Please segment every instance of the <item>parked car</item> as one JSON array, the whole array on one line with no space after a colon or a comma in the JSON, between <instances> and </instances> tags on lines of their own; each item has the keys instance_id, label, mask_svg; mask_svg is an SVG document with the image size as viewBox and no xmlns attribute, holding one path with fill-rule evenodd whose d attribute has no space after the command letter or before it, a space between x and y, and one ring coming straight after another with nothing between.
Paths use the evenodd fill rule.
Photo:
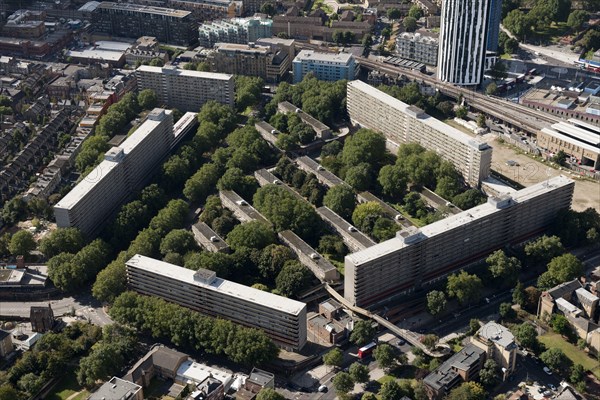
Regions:
<instances>
[{"instance_id":1,"label":"parked car","mask_svg":"<svg viewBox=\"0 0 600 400\"><path fill-rule=\"evenodd\" d=\"M548 386L550 390L555 391L556 391L556 386L551 383L549 383Z\"/></svg>"},{"instance_id":2,"label":"parked car","mask_svg":"<svg viewBox=\"0 0 600 400\"><path fill-rule=\"evenodd\" d=\"M548 375L552 375L552 371L546 366L543 367L544 372Z\"/></svg>"},{"instance_id":3,"label":"parked car","mask_svg":"<svg viewBox=\"0 0 600 400\"><path fill-rule=\"evenodd\" d=\"M320 387L319 385L318 392L324 393L328 391L328 387L325 385L321 385Z\"/></svg>"}]
</instances>

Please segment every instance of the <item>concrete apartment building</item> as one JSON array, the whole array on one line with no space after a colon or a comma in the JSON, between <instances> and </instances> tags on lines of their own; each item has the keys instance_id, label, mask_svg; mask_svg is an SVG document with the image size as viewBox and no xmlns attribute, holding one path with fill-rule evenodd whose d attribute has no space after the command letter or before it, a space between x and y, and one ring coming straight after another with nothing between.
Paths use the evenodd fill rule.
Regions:
<instances>
[{"instance_id":1,"label":"concrete apartment building","mask_svg":"<svg viewBox=\"0 0 600 400\"><path fill-rule=\"evenodd\" d=\"M104 400L108 399L129 400L143 400L143 394L142 387L134 383L116 377L112 377L108 382L106 382L86 399L91 400Z\"/></svg>"},{"instance_id":2,"label":"concrete apartment building","mask_svg":"<svg viewBox=\"0 0 600 400\"><path fill-rule=\"evenodd\" d=\"M184 111L198 111L204 103L210 100L214 100L222 104L233 106L235 101L234 88L235 83L233 75L177 69L177 67L155 67L143 65L136 69L138 91L151 88L157 95L159 103Z\"/></svg>"},{"instance_id":3,"label":"concrete apartment building","mask_svg":"<svg viewBox=\"0 0 600 400\"><path fill-rule=\"evenodd\" d=\"M343 218L326 206L323 206L316 209L319 215L331 230L341 235L344 242L351 251L360 251L374 246L376 243L367 236L352 225Z\"/></svg>"},{"instance_id":4,"label":"concrete apartment building","mask_svg":"<svg viewBox=\"0 0 600 400\"><path fill-rule=\"evenodd\" d=\"M224 190L220 190L219 194L223 207L228 208L240 222L245 223L254 221L258 221L266 224L271 225L270 221L234 191Z\"/></svg>"},{"instance_id":5,"label":"concrete apartment building","mask_svg":"<svg viewBox=\"0 0 600 400\"><path fill-rule=\"evenodd\" d=\"M207 48L211 48L217 43L225 43L246 44L257 41L262 38L270 38L272 35L272 20L257 16L246 18L234 18L226 20L208 22L201 24L198 30L198 37L200 46Z\"/></svg>"},{"instance_id":6,"label":"concrete apartment building","mask_svg":"<svg viewBox=\"0 0 600 400\"><path fill-rule=\"evenodd\" d=\"M319 182L329 188L339 185L347 185L343 180L331 172L327 170L317 162L311 158L307 156L303 156L296 158L295 163L298 167L300 169L310 174L314 174Z\"/></svg>"},{"instance_id":7,"label":"concrete apartment building","mask_svg":"<svg viewBox=\"0 0 600 400\"><path fill-rule=\"evenodd\" d=\"M420 109L409 105L359 80L347 83L347 106L349 115L352 122L384 134L390 147L397 148L400 144L417 142L429 150L435 151L443 158L451 162L462 175L469 185L478 186L482 180L489 176L491 167L492 149L487 143L481 142L462 132L430 116Z\"/></svg>"},{"instance_id":8,"label":"concrete apartment building","mask_svg":"<svg viewBox=\"0 0 600 400\"><path fill-rule=\"evenodd\" d=\"M227 243L215 232L205 223L200 221L193 225L192 225L191 229L197 244L208 251L212 252L216 252L229 253L230 249Z\"/></svg>"},{"instance_id":9,"label":"concrete apartment building","mask_svg":"<svg viewBox=\"0 0 600 400\"><path fill-rule=\"evenodd\" d=\"M169 152L174 140L172 111L156 108L148 116L146 121L118 147L114 147L105 153L104 160L95 168L74 188L54 206L54 213L58 227L77 227L86 235L91 235L99 230L102 225L117 209L124 202L135 192L143 187L156 167Z\"/></svg>"},{"instance_id":10,"label":"concrete apartment building","mask_svg":"<svg viewBox=\"0 0 600 400\"><path fill-rule=\"evenodd\" d=\"M356 68L355 60L352 54L348 53L341 53L335 54L322 52L318 52L311 50L301 50L293 61L293 82L297 83L301 82L305 75L311 72L320 80L328 81L347 80L355 80Z\"/></svg>"},{"instance_id":11,"label":"concrete apartment building","mask_svg":"<svg viewBox=\"0 0 600 400\"><path fill-rule=\"evenodd\" d=\"M575 158L577 162L591 167L595 169L600 169L600 127L574 119L570 119L566 122L562 121L542 129L537 135L537 145L546 151L548 156L555 154L562 150L570 157Z\"/></svg>"},{"instance_id":12,"label":"concrete apartment building","mask_svg":"<svg viewBox=\"0 0 600 400\"><path fill-rule=\"evenodd\" d=\"M344 297L353 304L363 307L395 297L433 283L458 270L482 259L492 252L508 244L520 243L544 232L553 221L557 212L570 207L575 182L564 176L559 176L502 197L490 197L486 203L418 229L410 228L399 232L396 237L345 257L345 278Z\"/></svg>"},{"instance_id":13,"label":"concrete apartment building","mask_svg":"<svg viewBox=\"0 0 600 400\"><path fill-rule=\"evenodd\" d=\"M154 36L160 42L186 46L195 40L196 34L191 13L187 11L151 6L126 3L102 2L92 13L92 19L95 32L118 37L126 37L137 38L143 36Z\"/></svg>"},{"instance_id":14,"label":"concrete apartment building","mask_svg":"<svg viewBox=\"0 0 600 400\"><path fill-rule=\"evenodd\" d=\"M291 230L287 230L278 233L279 239L293 251L297 256L300 262L311 270L316 277L322 282L332 282L341 280L338 270L326 259Z\"/></svg>"},{"instance_id":15,"label":"concrete apartment building","mask_svg":"<svg viewBox=\"0 0 600 400\"><path fill-rule=\"evenodd\" d=\"M329 127L309 114L300 109L290 102L285 101L279 103L277 108L278 112L283 113L295 113L302 121L310 126L315 131L317 138L323 139L325 140L331 138L332 134L330 127Z\"/></svg>"},{"instance_id":16,"label":"concrete apartment building","mask_svg":"<svg viewBox=\"0 0 600 400\"><path fill-rule=\"evenodd\" d=\"M200 22L218 19L239 17L242 15L243 11L242 1L232 0L166 0L167 6L176 9L190 11L194 20Z\"/></svg>"},{"instance_id":17,"label":"concrete apartment building","mask_svg":"<svg viewBox=\"0 0 600 400\"><path fill-rule=\"evenodd\" d=\"M508 376L512 374L516 368L516 359L518 347L515 341L514 335L505 327L493 321L490 321L480 328L478 332L471 339L471 343L485 351L488 357L495 361L501 369L502 375L502 380L506 380Z\"/></svg>"},{"instance_id":18,"label":"concrete apartment building","mask_svg":"<svg viewBox=\"0 0 600 400\"><path fill-rule=\"evenodd\" d=\"M217 72L238 75L256 76L261 78L270 83L277 83L285 79L291 67L291 61L287 52L280 50L272 51L270 47L260 46L253 44L217 43L212 51L207 55L207 61L212 71Z\"/></svg>"},{"instance_id":19,"label":"concrete apartment building","mask_svg":"<svg viewBox=\"0 0 600 400\"><path fill-rule=\"evenodd\" d=\"M477 378L486 358L486 352L473 344L468 344L467 346L452 356L431 373L423 379L425 389L430 400L440 400L450 392L455 387L464 382L473 380Z\"/></svg>"},{"instance_id":20,"label":"concrete apartment building","mask_svg":"<svg viewBox=\"0 0 600 400\"><path fill-rule=\"evenodd\" d=\"M415 33L405 32L398 35L396 39L396 52L400 57L429 65L437 66L438 50L439 45L437 37L427 34L427 32L421 32Z\"/></svg>"},{"instance_id":21,"label":"concrete apartment building","mask_svg":"<svg viewBox=\"0 0 600 400\"><path fill-rule=\"evenodd\" d=\"M306 304L236 283L218 278L215 272L203 269L194 271L140 255L136 255L126 263L128 285L133 290L145 295L156 296L213 317L223 318L244 326L263 330L276 344L285 349L295 351L302 349L307 340L306 313Z\"/></svg>"}]
</instances>

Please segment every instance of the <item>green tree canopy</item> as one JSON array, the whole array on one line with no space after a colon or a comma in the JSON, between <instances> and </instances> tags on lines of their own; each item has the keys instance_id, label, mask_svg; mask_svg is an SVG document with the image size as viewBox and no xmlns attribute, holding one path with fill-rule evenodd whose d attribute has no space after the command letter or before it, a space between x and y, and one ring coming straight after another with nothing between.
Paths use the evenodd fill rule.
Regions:
<instances>
[{"instance_id":1,"label":"green tree canopy","mask_svg":"<svg viewBox=\"0 0 600 400\"><path fill-rule=\"evenodd\" d=\"M269 388L262 388L256 397L256 400L285 400L284 396L278 393L273 389ZM272 3L264 3L262 7L261 8L261 12L265 5Z\"/></svg>"},{"instance_id":2,"label":"green tree canopy","mask_svg":"<svg viewBox=\"0 0 600 400\"><path fill-rule=\"evenodd\" d=\"M75 253L79 251L85 244L84 239L80 231L77 228L72 227L68 228L58 228L47 235L40 241L39 249L48 259L62 252Z\"/></svg>"},{"instance_id":3,"label":"green tree canopy","mask_svg":"<svg viewBox=\"0 0 600 400\"><path fill-rule=\"evenodd\" d=\"M323 200L323 204L341 216L346 219L350 217L356 205L356 199L354 191L352 188L346 185L336 185L328 190Z\"/></svg>"},{"instance_id":4,"label":"green tree canopy","mask_svg":"<svg viewBox=\"0 0 600 400\"><path fill-rule=\"evenodd\" d=\"M385 382L381 387L379 393L378 393L382 400L393 400L403 398L404 394L399 384L394 380L390 380Z\"/></svg>"},{"instance_id":5,"label":"green tree canopy","mask_svg":"<svg viewBox=\"0 0 600 400\"><path fill-rule=\"evenodd\" d=\"M552 236L543 235L535 240L527 243L524 248L525 254L530 258L533 263L547 263L555 257L559 256L565 252L564 248L559 237L554 235Z\"/></svg>"},{"instance_id":6,"label":"green tree canopy","mask_svg":"<svg viewBox=\"0 0 600 400\"><path fill-rule=\"evenodd\" d=\"M338 367L339 368L342 366L343 362L343 354L340 349L336 348L335 348L327 352L323 357L323 363L328 366Z\"/></svg>"},{"instance_id":7,"label":"green tree canopy","mask_svg":"<svg viewBox=\"0 0 600 400\"><path fill-rule=\"evenodd\" d=\"M571 362L560 348L555 347L547 350L540 354L541 361L545 364L551 369L555 371L560 371L566 369L570 367Z\"/></svg>"},{"instance_id":8,"label":"green tree canopy","mask_svg":"<svg viewBox=\"0 0 600 400\"><path fill-rule=\"evenodd\" d=\"M353 389L354 385L352 378L348 373L344 372L340 372L334 377L333 384L336 393L340 393L344 394L349 392Z\"/></svg>"},{"instance_id":9,"label":"green tree canopy","mask_svg":"<svg viewBox=\"0 0 600 400\"><path fill-rule=\"evenodd\" d=\"M379 172L378 181L382 188L383 194L393 200L398 200L403 198L407 189L407 179L401 167L397 165L387 165L382 167Z\"/></svg>"},{"instance_id":10,"label":"green tree canopy","mask_svg":"<svg viewBox=\"0 0 600 400\"><path fill-rule=\"evenodd\" d=\"M354 328L350 336L350 341L358 346L362 346L372 341L376 331L369 320L359 320L354 324Z\"/></svg>"},{"instance_id":11,"label":"green tree canopy","mask_svg":"<svg viewBox=\"0 0 600 400\"><path fill-rule=\"evenodd\" d=\"M291 260L285 263L281 271L277 276L276 281L276 287L280 294L287 297L291 297L295 296L300 292L309 286L313 276L311 271L297 261Z\"/></svg>"},{"instance_id":12,"label":"green tree canopy","mask_svg":"<svg viewBox=\"0 0 600 400\"><path fill-rule=\"evenodd\" d=\"M285 246L276 244L271 244L262 249L257 265L261 277L269 282L274 282L277 276L281 271L286 262L295 258L295 255L292 250Z\"/></svg>"},{"instance_id":13,"label":"green tree canopy","mask_svg":"<svg viewBox=\"0 0 600 400\"><path fill-rule=\"evenodd\" d=\"M463 270L448 276L447 292L450 297L455 297L462 304L469 304L477 302L480 298L483 285L480 278L475 275L470 274Z\"/></svg>"},{"instance_id":14,"label":"green tree canopy","mask_svg":"<svg viewBox=\"0 0 600 400\"><path fill-rule=\"evenodd\" d=\"M27 258L32 250L33 251L36 247L36 243L32 234L29 231L21 230L12 235L8 248L11 254L15 256L22 255Z\"/></svg>"},{"instance_id":15,"label":"green tree canopy","mask_svg":"<svg viewBox=\"0 0 600 400\"><path fill-rule=\"evenodd\" d=\"M183 229L174 229L167 234L162 240L160 244L160 251L163 256L169 253L177 253L183 255L190 251L197 249L198 247L195 241L194 236L190 231Z\"/></svg>"},{"instance_id":16,"label":"green tree canopy","mask_svg":"<svg viewBox=\"0 0 600 400\"><path fill-rule=\"evenodd\" d=\"M417 21L414 17L408 16L403 19L402 23L407 32L413 32L416 30L417 26Z\"/></svg>"},{"instance_id":17,"label":"green tree canopy","mask_svg":"<svg viewBox=\"0 0 600 400\"><path fill-rule=\"evenodd\" d=\"M446 398L448 400L485 400L487 395L483 387L479 383L472 381L464 382L459 386L453 389L450 393Z\"/></svg>"},{"instance_id":18,"label":"green tree canopy","mask_svg":"<svg viewBox=\"0 0 600 400\"><path fill-rule=\"evenodd\" d=\"M538 348L539 344L537 337L537 333L535 328L531 323L525 322L516 327L513 332L518 342L523 346L530 349L534 349Z\"/></svg>"},{"instance_id":19,"label":"green tree canopy","mask_svg":"<svg viewBox=\"0 0 600 400\"><path fill-rule=\"evenodd\" d=\"M446 297L443 291L431 290L427 295L427 308L429 312L433 315L437 315L445 311L447 303Z\"/></svg>"},{"instance_id":20,"label":"green tree canopy","mask_svg":"<svg viewBox=\"0 0 600 400\"><path fill-rule=\"evenodd\" d=\"M358 229L363 231L368 234L372 233L374 226L378 219L384 216L384 212L382 206L378 203L373 201L359 204L355 209L352 215L352 220L354 224Z\"/></svg>"},{"instance_id":21,"label":"green tree canopy","mask_svg":"<svg viewBox=\"0 0 600 400\"><path fill-rule=\"evenodd\" d=\"M579 277L583 274L583 265L577 257L570 253L567 253L553 258L548 265L548 270L541 275L538 280L538 287L541 289L548 289L561 283L569 281Z\"/></svg>"},{"instance_id":22,"label":"green tree canopy","mask_svg":"<svg viewBox=\"0 0 600 400\"><path fill-rule=\"evenodd\" d=\"M228 234L227 241L230 246L235 250L244 247L262 249L271 244L276 243L276 237L271 227L262 222L257 221L253 221L248 223L238 225Z\"/></svg>"},{"instance_id":23,"label":"green tree canopy","mask_svg":"<svg viewBox=\"0 0 600 400\"><path fill-rule=\"evenodd\" d=\"M358 362L355 362L350 365L349 369L349 373L355 383L361 383L363 384L368 382L370 378L369 375L369 367Z\"/></svg>"},{"instance_id":24,"label":"green tree canopy","mask_svg":"<svg viewBox=\"0 0 600 400\"><path fill-rule=\"evenodd\" d=\"M342 153L342 160L346 166L354 166L364 162L373 167L378 167L386 155L385 139L382 134L366 129L361 129L345 141L344 147Z\"/></svg>"},{"instance_id":25,"label":"green tree canopy","mask_svg":"<svg viewBox=\"0 0 600 400\"><path fill-rule=\"evenodd\" d=\"M149 89L145 89L138 93L137 99L139 106L146 110L150 110L154 108L158 105L158 98L156 94L153 90Z\"/></svg>"},{"instance_id":26,"label":"green tree canopy","mask_svg":"<svg viewBox=\"0 0 600 400\"><path fill-rule=\"evenodd\" d=\"M375 359L378 363L379 367L385 370L389 369L394 365L395 361L395 353L393 348L388 344L383 343L377 346L373 351L373 355Z\"/></svg>"},{"instance_id":27,"label":"green tree canopy","mask_svg":"<svg viewBox=\"0 0 600 400\"><path fill-rule=\"evenodd\" d=\"M493 277L501 280L511 286L518 280L518 275L521 268L521 262L515 257L508 257L503 250L498 250L487 257L486 262L488 264L488 268Z\"/></svg>"}]
</instances>

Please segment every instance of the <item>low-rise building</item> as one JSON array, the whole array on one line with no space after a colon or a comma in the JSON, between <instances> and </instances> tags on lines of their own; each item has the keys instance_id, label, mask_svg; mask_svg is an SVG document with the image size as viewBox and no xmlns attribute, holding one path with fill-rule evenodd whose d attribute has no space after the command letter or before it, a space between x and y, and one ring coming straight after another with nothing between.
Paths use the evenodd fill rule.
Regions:
<instances>
[{"instance_id":1,"label":"low-rise building","mask_svg":"<svg viewBox=\"0 0 600 400\"><path fill-rule=\"evenodd\" d=\"M301 120L312 128L315 132L317 137L324 140L331 138L332 134L330 128L326 125L301 109L297 107L293 104L286 101L278 103L278 112L285 113L295 113Z\"/></svg>"},{"instance_id":2,"label":"low-rise building","mask_svg":"<svg viewBox=\"0 0 600 400\"><path fill-rule=\"evenodd\" d=\"M330 81L347 80L354 80L356 72L356 65L353 55L349 53L339 53L335 54L322 52L318 52L311 50L302 50L293 61L293 75L294 83L300 83L305 75L312 72L320 80Z\"/></svg>"},{"instance_id":3,"label":"low-rise building","mask_svg":"<svg viewBox=\"0 0 600 400\"><path fill-rule=\"evenodd\" d=\"M134 383L144 388L148 387L156 376L162 379L170 379L175 380L179 367L189 358L187 354L159 345L152 348L146 355L136 362L123 378L123 379Z\"/></svg>"},{"instance_id":4,"label":"low-rise building","mask_svg":"<svg viewBox=\"0 0 600 400\"><path fill-rule=\"evenodd\" d=\"M212 252L217 252L228 253L230 249L227 243L215 232L205 223L199 220L196 224L192 225L192 231L195 239L198 244L205 249Z\"/></svg>"},{"instance_id":5,"label":"low-rise building","mask_svg":"<svg viewBox=\"0 0 600 400\"><path fill-rule=\"evenodd\" d=\"M112 377L109 381L105 383L97 390L88 397L87 400L105 400L109 399L122 400L143 400L143 394L141 386L131 382L116 377Z\"/></svg>"},{"instance_id":6,"label":"low-rise building","mask_svg":"<svg viewBox=\"0 0 600 400\"><path fill-rule=\"evenodd\" d=\"M600 127L575 119L570 119L567 121L554 124L550 127L543 128L537 135L537 146L546 151L548 156L553 156L561 150L570 157L574 158L576 163L594 168L595 169L600 169Z\"/></svg>"},{"instance_id":7,"label":"low-rise building","mask_svg":"<svg viewBox=\"0 0 600 400\"><path fill-rule=\"evenodd\" d=\"M283 188L295 197L302 201L306 201L301 195L289 186L281 181L274 175L266 169L261 169L256 171L255 171L254 175L256 179L261 187L270 184L274 184L279 186Z\"/></svg>"},{"instance_id":8,"label":"low-rise building","mask_svg":"<svg viewBox=\"0 0 600 400\"><path fill-rule=\"evenodd\" d=\"M516 370L516 359L518 347L515 342L514 335L505 327L495 322L491 321L482 326L476 334L471 339L471 343L485 351L488 357L495 361L501 369L503 381Z\"/></svg>"},{"instance_id":9,"label":"low-rise building","mask_svg":"<svg viewBox=\"0 0 600 400\"><path fill-rule=\"evenodd\" d=\"M427 393L431 400L438 400L444 397L455 387L461 383L473 380L477 378L486 358L486 352L480 348L472 344L468 344L467 346L455 354L424 378L423 382Z\"/></svg>"},{"instance_id":10,"label":"low-rise building","mask_svg":"<svg viewBox=\"0 0 600 400\"><path fill-rule=\"evenodd\" d=\"M307 341L306 316L306 304L290 299L219 278L214 271L202 269L195 271L140 255L136 255L126 263L128 286L133 290L145 295L158 297L213 317L227 319L237 324L262 330L280 347L293 351L301 350Z\"/></svg>"},{"instance_id":11,"label":"low-rise building","mask_svg":"<svg viewBox=\"0 0 600 400\"><path fill-rule=\"evenodd\" d=\"M278 233L279 239L295 252L300 262L311 270L316 277L323 282L330 282L339 281L340 277L339 273L334 266L307 243L290 230L286 230Z\"/></svg>"},{"instance_id":12,"label":"low-rise building","mask_svg":"<svg viewBox=\"0 0 600 400\"><path fill-rule=\"evenodd\" d=\"M53 311L49 303L48 307L38 306L32 306L30 309L30 320L32 327L32 332L44 333L53 329L55 321Z\"/></svg>"},{"instance_id":13,"label":"low-rise building","mask_svg":"<svg viewBox=\"0 0 600 400\"><path fill-rule=\"evenodd\" d=\"M430 35L426 32L413 33L407 32L399 34L396 38L396 51L400 57L429 65L437 66L438 48L439 46L437 37Z\"/></svg>"},{"instance_id":14,"label":"low-rise building","mask_svg":"<svg viewBox=\"0 0 600 400\"><path fill-rule=\"evenodd\" d=\"M242 223L246 222L257 221L270 225L270 222L265 217L246 201L236 193L234 191L222 190L219 193L220 198L224 207L228 208L235 216Z\"/></svg>"},{"instance_id":15,"label":"low-rise building","mask_svg":"<svg viewBox=\"0 0 600 400\"><path fill-rule=\"evenodd\" d=\"M272 35L272 20L258 16L244 18L233 18L228 20L214 21L203 23L198 29L199 44L206 48L211 48L217 43L227 43L246 44L255 42L262 38L270 38Z\"/></svg>"},{"instance_id":16,"label":"low-rise building","mask_svg":"<svg viewBox=\"0 0 600 400\"><path fill-rule=\"evenodd\" d=\"M155 59L160 60L165 64L169 59L167 52L163 51L159 48L159 42L155 37L147 36L143 36L138 38L135 44L125 52L125 60L127 64L133 66L139 63L149 62Z\"/></svg>"},{"instance_id":17,"label":"low-rise building","mask_svg":"<svg viewBox=\"0 0 600 400\"><path fill-rule=\"evenodd\" d=\"M310 334L324 342L333 345L341 343L346 341L349 335L353 322L351 318L344 312L341 304L333 299L329 299L319 304L318 314L310 315L308 321L308 329Z\"/></svg>"},{"instance_id":18,"label":"low-rise building","mask_svg":"<svg viewBox=\"0 0 600 400\"><path fill-rule=\"evenodd\" d=\"M311 158L307 156L301 156L296 159L295 162L298 168L310 174L311 173L315 175L320 183L330 188L339 185L347 185L346 183L334 174L327 170L322 166Z\"/></svg>"},{"instance_id":19,"label":"low-rise building","mask_svg":"<svg viewBox=\"0 0 600 400\"><path fill-rule=\"evenodd\" d=\"M351 251L359 251L364 250L375 245L376 243L332 210L325 206L317 208L317 212L320 216L333 231L338 233Z\"/></svg>"},{"instance_id":20,"label":"low-rise building","mask_svg":"<svg viewBox=\"0 0 600 400\"><path fill-rule=\"evenodd\" d=\"M13 351L13 348L12 337L10 333L3 330L0 330L0 358L4 358Z\"/></svg>"}]
</instances>

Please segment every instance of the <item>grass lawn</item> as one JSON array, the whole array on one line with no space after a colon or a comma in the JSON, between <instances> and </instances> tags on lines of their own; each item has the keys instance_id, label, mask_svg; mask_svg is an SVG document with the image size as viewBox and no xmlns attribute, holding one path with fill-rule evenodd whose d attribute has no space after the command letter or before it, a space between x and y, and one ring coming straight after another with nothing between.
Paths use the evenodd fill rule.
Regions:
<instances>
[{"instance_id":1,"label":"grass lawn","mask_svg":"<svg viewBox=\"0 0 600 400\"><path fill-rule=\"evenodd\" d=\"M378 379L377 381L382 385L386 383L387 382L391 381L395 381L396 379L395 377L388 375L384 375L383 377Z\"/></svg>"},{"instance_id":2,"label":"grass lawn","mask_svg":"<svg viewBox=\"0 0 600 400\"><path fill-rule=\"evenodd\" d=\"M46 399L51 400L65 400L70 396L78 392L83 391L73 399L77 400L86 399L89 395L88 391L84 389L78 384L74 370L69 370L54 388L53 390Z\"/></svg>"},{"instance_id":3,"label":"grass lawn","mask_svg":"<svg viewBox=\"0 0 600 400\"><path fill-rule=\"evenodd\" d=\"M510 60L512 59L512 55L510 54L505 53L500 56L501 59L506 60Z\"/></svg>"},{"instance_id":4,"label":"grass lawn","mask_svg":"<svg viewBox=\"0 0 600 400\"><path fill-rule=\"evenodd\" d=\"M540 342L544 343L547 348L560 348L568 358L572 360L576 364L580 364L587 370L592 371L597 378L600 378L600 370L598 361L587 354L576 346L568 342L561 336L555 333L549 332L539 337Z\"/></svg>"}]
</instances>

